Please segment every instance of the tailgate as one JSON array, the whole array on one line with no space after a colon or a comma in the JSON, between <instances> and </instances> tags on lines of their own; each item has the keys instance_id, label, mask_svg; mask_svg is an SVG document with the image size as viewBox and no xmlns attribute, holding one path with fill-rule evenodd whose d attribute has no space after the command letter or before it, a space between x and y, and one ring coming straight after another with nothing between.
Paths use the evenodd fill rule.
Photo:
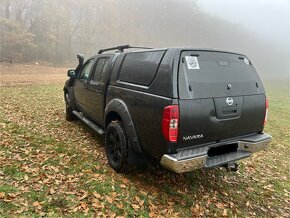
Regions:
<instances>
[{"instance_id":1,"label":"tailgate","mask_svg":"<svg viewBox=\"0 0 290 218\"><path fill-rule=\"evenodd\" d=\"M251 63L245 56L231 53L207 51L182 51L179 66L179 104L180 116L178 148L180 148L212 142L218 142L222 140L258 132L263 130L263 124L265 113L265 91L259 77Z\"/></svg>"}]
</instances>

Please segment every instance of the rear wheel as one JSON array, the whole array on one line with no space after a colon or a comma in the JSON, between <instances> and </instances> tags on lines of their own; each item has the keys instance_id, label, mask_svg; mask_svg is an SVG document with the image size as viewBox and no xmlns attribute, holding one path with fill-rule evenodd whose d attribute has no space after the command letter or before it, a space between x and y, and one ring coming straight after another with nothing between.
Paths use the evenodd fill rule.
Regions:
<instances>
[{"instance_id":1,"label":"rear wheel","mask_svg":"<svg viewBox=\"0 0 290 218\"><path fill-rule=\"evenodd\" d=\"M66 91L65 93L65 98L66 114L66 119L67 121L71 121L76 119L76 117L73 113L73 109L70 104L70 98L68 93Z\"/></svg>"},{"instance_id":2,"label":"rear wheel","mask_svg":"<svg viewBox=\"0 0 290 218\"><path fill-rule=\"evenodd\" d=\"M113 121L107 126L105 141L106 145L105 150L106 148L106 153L109 165L117 172L121 172L125 170L128 166L127 162L128 152L127 138L126 135L124 128L121 122L119 121Z\"/></svg>"}]
</instances>

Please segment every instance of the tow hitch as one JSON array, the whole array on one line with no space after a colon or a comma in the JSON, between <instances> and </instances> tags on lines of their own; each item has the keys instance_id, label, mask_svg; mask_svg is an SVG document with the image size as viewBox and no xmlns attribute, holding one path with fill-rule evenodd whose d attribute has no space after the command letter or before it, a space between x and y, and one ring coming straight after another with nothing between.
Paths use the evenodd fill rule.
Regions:
<instances>
[{"instance_id":1,"label":"tow hitch","mask_svg":"<svg viewBox=\"0 0 290 218\"><path fill-rule=\"evenodd\" d=\"M234 162L230 162L225 165L222 166L225 167L227 171L228 172L232 171L233 172L237 172L238 171L238 167L239 167L238 163Z\"/></svg>"}]
</instances>

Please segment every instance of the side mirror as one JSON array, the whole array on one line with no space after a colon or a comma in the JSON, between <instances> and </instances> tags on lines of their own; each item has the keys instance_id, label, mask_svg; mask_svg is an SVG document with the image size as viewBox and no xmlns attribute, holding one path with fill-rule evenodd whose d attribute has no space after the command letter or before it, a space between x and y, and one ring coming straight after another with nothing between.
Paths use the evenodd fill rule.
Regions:
<instances>
[{"instance_id":1,"label":"side mirror","mask_svg":"<svg viewBox=\"0 0 290 218\"><path fill-rule=\"evenodd\" d=\"M76 70L68 70L67 75L68 77L73 78L77 78L78 75L77 74L75 71Z\"/></svg>"}]
</instances>

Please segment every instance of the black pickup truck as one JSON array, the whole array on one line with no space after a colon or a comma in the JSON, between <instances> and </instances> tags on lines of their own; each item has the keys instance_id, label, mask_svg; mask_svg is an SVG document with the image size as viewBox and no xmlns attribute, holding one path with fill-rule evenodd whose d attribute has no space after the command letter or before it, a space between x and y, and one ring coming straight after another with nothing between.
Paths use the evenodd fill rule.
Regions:
<instances>
[{"instance_id":1,"label":"black pickup truck","mask_svg":"<svg viewBox=\"0 0 290 218\"><path fill-rule=\"evenodd\" d=\"M101 50L85 62L83 55L78 55L79 63L76 69L68 71L69 80L65 82L64 93L66 105L66 117L68 121L77 118L83 121L100 135L105 134L105 148L108 161L111 167L118 172L122 171L132 164L142 162L150 157L160 161L161 165L178 173L189 171L200 168L208 168L220 166L226 166L233 171L237 169L236 161L249 157L252 153L265 149L271 140L271 136L262 132L267 119L268 103L263 85L251 62L245 55L211 49L170 48L158 49L149 49L124 45Z\"/></svg>"}]
</instances>

